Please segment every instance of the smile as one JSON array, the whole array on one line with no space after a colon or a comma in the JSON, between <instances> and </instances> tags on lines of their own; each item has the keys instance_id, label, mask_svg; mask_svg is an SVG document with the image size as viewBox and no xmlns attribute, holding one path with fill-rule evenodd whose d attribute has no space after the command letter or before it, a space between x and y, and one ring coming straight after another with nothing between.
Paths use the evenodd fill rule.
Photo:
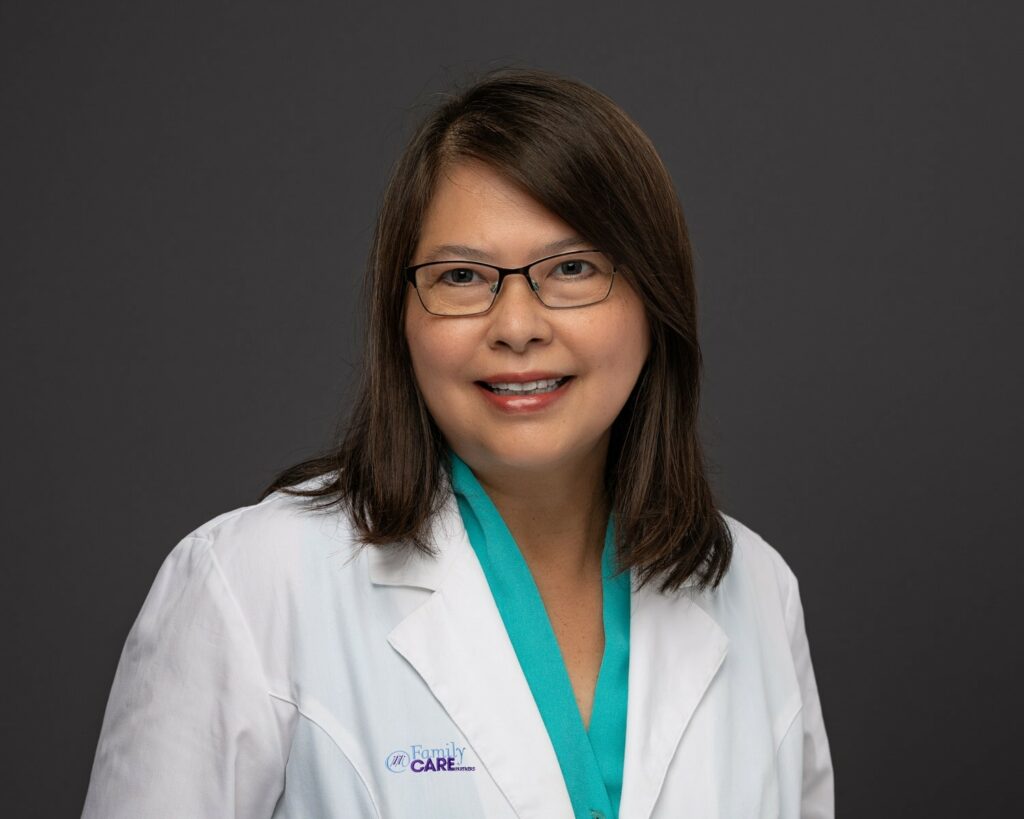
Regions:
<instances>
[{"instance_id":1,"label":"smile","mask_svg":"<svg viewBox=\"0 0 1024 819\"><path fill-rule=\"evenodd\" d=\"M552 392L569 380L570 376L565 376L561 378L524 382L498 382L494 383L478 382L487 389L498 395L534 395Z\"/></svg>"}]
</instances>

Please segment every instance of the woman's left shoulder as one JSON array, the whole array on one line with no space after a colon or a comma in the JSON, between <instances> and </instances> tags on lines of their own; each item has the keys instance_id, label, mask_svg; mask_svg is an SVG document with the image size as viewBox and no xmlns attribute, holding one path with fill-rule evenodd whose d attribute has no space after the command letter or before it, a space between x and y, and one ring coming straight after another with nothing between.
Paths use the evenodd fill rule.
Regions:
<instances>
[{"instance_id":1,"label":"woman's left shoulder","mask_svg":"<svg viewBox=\"0 0 1024 819\"><path fill-rule=\"evenodd\" d=\"M776 598L785 605L798 587L797 577L781 553L760 534L734 517L720 511L721 516L728 526L733 539L733 555L729 569L719 587L721 594L731 595L756 593L760 596L767 595Z\"/></svg>"}]
</instances>

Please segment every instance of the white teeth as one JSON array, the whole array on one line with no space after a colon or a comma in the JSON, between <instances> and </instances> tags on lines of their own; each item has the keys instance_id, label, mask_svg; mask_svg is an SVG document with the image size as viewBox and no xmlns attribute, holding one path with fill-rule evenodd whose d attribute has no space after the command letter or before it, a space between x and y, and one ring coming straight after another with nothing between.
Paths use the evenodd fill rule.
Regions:
<instances>
[{"instance_id":1,"label":"white teeth","mask_svg":"<svg viewBox=\"0 0 1024 819\"><path fill-rule=\"evenodd\" d=\"M551 391L559 386L567 377L527 382L522 382L492 383L488 385L492 391L498 394L533 394L547 392Z\"/></svg>"}]
</instances>

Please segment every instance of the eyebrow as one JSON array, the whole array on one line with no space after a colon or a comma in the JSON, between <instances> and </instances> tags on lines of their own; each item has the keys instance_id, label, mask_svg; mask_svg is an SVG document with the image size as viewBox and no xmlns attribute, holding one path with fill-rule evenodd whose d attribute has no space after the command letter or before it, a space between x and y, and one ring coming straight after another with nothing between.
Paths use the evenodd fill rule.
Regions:
<instances>
[{"instance_id":1,"label":"eyebrow","mask_svg":"<svg viewBox=\"0 0 1024 819\"><path fill-rule=\"evenodd\" d=\"M424 263L441 260L476 260L493 262L496 256L485 250L466 245L456 244L442 244L433 247L424 259ZM536 248L535 253L540 257L550 254L555 254L562 250L568 250L588 244L585 240L578 236L571 236L557 240Z\"/></svg>"}]
</instances>

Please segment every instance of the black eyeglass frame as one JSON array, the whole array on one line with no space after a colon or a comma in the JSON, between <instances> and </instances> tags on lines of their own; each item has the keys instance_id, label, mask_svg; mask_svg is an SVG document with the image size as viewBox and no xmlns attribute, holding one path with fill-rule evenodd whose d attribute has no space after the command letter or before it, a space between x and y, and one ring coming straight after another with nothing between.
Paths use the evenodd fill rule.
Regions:
<instances>
[{"instance_id":1,"label":"black eyeglass frame","mask_svg":"<svg viewBox=\"0 0 1024 819\"><path fill-rule=\"evenodd\" d=\"M455 318L484 315L492 309L501 290L503 282L508 276L520 274L526 278L531 290L543 306L548 309L575 309L601 303L609 297L614 285L617 266L612 259L612 271L608 290L604 297L596 301L578 305L551 306L545 303L539 294L539 285L529 274L529 270L539 264L556 258L584 253L605 253L601 250L592 248L564 252L539 259L519 268L506 268L486 263L463 259L451 260L440 260L423 263L405 268L406 279L412 285L423 308L432 315ZM459 263L485 267L498 271L499 277L494 287L491 302L485 310L469 313L436 313L427 308L416 284L416 271L421 268L439 264L461 264Z\"/></svg>"}]
</instances>

